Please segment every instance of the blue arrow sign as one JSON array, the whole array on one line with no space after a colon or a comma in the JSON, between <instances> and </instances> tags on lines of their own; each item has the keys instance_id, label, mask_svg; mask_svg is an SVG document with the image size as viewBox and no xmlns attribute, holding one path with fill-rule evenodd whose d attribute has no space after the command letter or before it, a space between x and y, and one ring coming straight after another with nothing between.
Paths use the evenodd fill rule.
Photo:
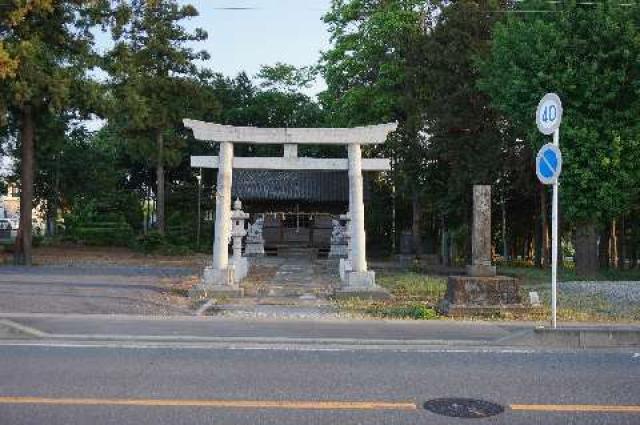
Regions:
<instances>
[{"instance_id":1,"label":"blue arrow sign","mask_svg":"<svg viewBox=\"0 0 640 425\"><path fill-rule=\"evenodd\" d=\"M554 184L560 174L562 166L562 156L558 147L553 144L545 144L539 151L536 158L536 174L541 183L549 185L550 184Z\"/></svg>"}]
</instances>

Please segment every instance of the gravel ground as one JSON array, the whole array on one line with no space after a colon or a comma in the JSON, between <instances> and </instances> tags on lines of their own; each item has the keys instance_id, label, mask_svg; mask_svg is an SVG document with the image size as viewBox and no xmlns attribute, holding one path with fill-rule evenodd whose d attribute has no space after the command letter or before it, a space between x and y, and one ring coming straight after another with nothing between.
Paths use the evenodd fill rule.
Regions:
<instances>
[{"instance_id":1,"label":"gravel ground","mask_svg":"<svg viewBox=\"0 0 640 425\"><path fill-rule=\"evenodd\" d=\"M639 315L633 318L640 318L640 281L574 281L572 282L563 282L559 283L559 291L560 303L563 299L566 301L575 303L586 308L590 306L600 310L609 308L612 315ZM593 305L595 300L597 305ZM597 304L598 299L601 303Z\"/></svg>"},{"instance_id":2,"label":"gravel ground","mask_svg":"<svg viewBox=\"0 0 640 425\"><path fill-rule=\"evenodd\" d=\"M0 267L0 312L65 313L98 314L142 314L146 315L191 314L187 299L173 295L170 288L193 274L192 269L176 267L158 267L84 264L80 266L59 265L28 267L16 267L12 266Z\"/></svg>"}]
</instances>

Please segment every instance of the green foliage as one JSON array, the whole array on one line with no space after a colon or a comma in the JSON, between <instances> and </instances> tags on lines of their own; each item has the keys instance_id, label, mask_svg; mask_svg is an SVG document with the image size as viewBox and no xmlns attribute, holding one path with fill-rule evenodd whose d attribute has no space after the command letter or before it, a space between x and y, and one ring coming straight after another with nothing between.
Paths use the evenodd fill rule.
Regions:
<instances>
[{"instance_id":1,"label":"green foliage","mask_svg":"<svg viewBox=\"0 0 640 425\"><path fill-rule=\"evenodd\" d=\"M485 57L489 50L492 29L496 21L502 17L502 13L492 13L497 6L489 1L459 1L443 6L434 21L431 30L422 43L421 65L415 77L425 85L421 107L429 137L429 145L425 153L425 165L419 172L428 189L426 197L439 213L447 216L450 227L454 228L468 222L471 199L472 184L493 184L506 172L504 164L513 164L515 152L506 150L503 141L504 134L497 115L489 106L489 98L474 85L479 76L474 61L478 57Z\"/></svg>"},{"instance_id":2,"label":"green foliage","mask_svg":"<svg viewBox=\"0 0 640 425\"><path fill-rule=\"evenodd\" d=\"M359 125L393 120L406 116L406 108L403 103L407 95L407 86L410 82L408 64L412 57L414 43L420 36L427 11L422 1L394 1L382 2L371 0L335 0L324 18L331 34L332 48L323 54L322 71L328 86L327 92L321 95L322 102L332 114L332 120L338 126Z\"/></svg>"},{"instance_id":3,"label":"green foliage","mask_svg":"<svg viewBox=\"0 0 640 425\"><path fill-rule=\"evenodd\" d=\"M76 203L71 213L65 215L65 230L64 239L72 241L82 243L89 245L112 246L129 246L134 238L133 228L128 224L123 214L115 211L107 212L100 210L95 201L82 201Z\"/></svg>"},{"instance_id":4,"label":"green foliage","mask_svg":"<svg viewBox=\"0 0 640 425\"><path fill-rule=\"evenodd\" d=\"M159 232L155 231L151 231L137 238L136 243L136 247L143 252L147 253L158 252L165 249L168 245L165 236Z\"/></svg>"},{"instance_id":5,"label":"green foliage","mask_svg":"<svg viewBox=\"0 0 640 425\"><path fill-rule=\"evenodd\" d=\"M533 112L544 92L556 92L562 98L564 110L561 137L564 164L561 179L561 201L563 214L567 220L574 222L606 221L629 211L632 203L638 199L640 183L640 135L637 117L640 112L640 71L637 58L640 54L640 32L637 8L620 6L611 2L583 5L572 2L553 5L535 1L519 2L519 8L547 10L552 13L514 14L496 27L490 58L479 63L483 77L478 85L491 96L492 102L510 122L517 137L524 139L534 152L549 139L537 134Z\"/></svg>"},{"instance_id":6,"label":"green foliage","mask_svg":"<svg viewBox=\"0 0 640 425\"><path fill-rule=\"evenodd\" d=\"M214 93L220 104L220 112L216 119L226 124L265 127L307 127L322 126L324 116L318 104L309 97L295 90L294 86L303 83L295 76L281 75L271 70L285 67L288 73L298 74L306 71L294 68L289 65L278 64L274 67L263 67L258 77L263 83L257 86L253 83L245 73L241 73L232 79L217 75L212 83ZM305 76L301 81L307 81Z\"/></svg>"},{"instance_id":7,"label":"green foliage","mask_svg":"<svg viewBox=\"0 0 640 425\"><path fill-rule=\"evenodd\" d=\"M78 103L91 103L90 96L95 94L95 86L86 78L85 71L93 57L91 49L93 39L90 32L86 31L99 15L96 9L104 5L92 5L87 2L70 1L42 1L20 6L21 2L5 5L0 16L0 35L2 39L2 49L12 62L12 71L0 73L0 103L5 107L22 107L28 104L40 109L50 108L60 110L67 106L72 99Z\"/></svg>"},{"instance_id":8,"label":"green foliage","mask_svg":"<svg viewBox=\"0 0 640 425\"><path fill-rule=\"evenodd\" d=\"M161 0L155 1L133 0L120 13L127 18L117 21L113 29L115 48L107 55L106 67L110 75L110 84L113 100L110 117L118 122L120 128L126 132L147 134L149 141L155 141L147 131L159 129L166 131L181 123L183 118L210 101L201 79L207 76L208 72L198 70L196 61L209 59L206 51L195 51L189 44L207 39L206 31L199 29L189 32L180 23L199 14L193 6L180 6L175 0ZM154 153L155 146L152 142L145 154Z\"/></svg>"},{"instance_id":9,"label":"green foliage","mask_svg":"<svg viewBox=\"0 0 640 425\"><path fill-rule=\"evenodd\" d=\"M314 67L307 67L297 68L292 65L279 62L272 66L263 65L256 77L261 80L260 87L270 90L274 90L280 92L295 92L303 88L308 88L316 77L318 70Z\"/></svg>"},{"instance_id":10,"label":"green foliage","mask_svg":"<svg viewBox=\"0 0 640 425\"><path fill-rule=\"evenodd\" d=\"M182 256L190 254L192 252L189 246L185 244L181 244L171 240L168 236L157 231L151 231L136 238L134 248L147 254L154 254L174 256Z\"/></svg>"},{"instance_id":11,"label":"green foliage","mask_svg":"<svg viewBox=\"0 0 640 425\"><path fill-rule=\"evenodd\" d=\"M215 109L215 102L205 81L211 74L198 68L197 61L209 59L207 51L195 51L190 45L207 39L207 33L199 28L189 32L183 25L184 21L199 14L192 5L180 6L176 0L134 0L123 4L114 21L113 33L115 45L106 57L105 66L110 76L108 84L111 97L111 107L108 114L114 129L118 129L127 141L131 157L139 161L152 163L156 168L155 185L157 226L162 233L165 229L165 165L170 168L179 165L186 155L187 138L181 123L185 117L200 118Z\"/></svg>"},{"instance_id":12,"label":"green foliage","mask_svg":"<svg viewBox=\"0 0 640 425\"><path fill-rule=\"evenodd\" d=\"M389 289L392 294L399 299L404 300L416 300L438 302L444 294L446 290L446 280L440 277L432 276L411 272L382 274L377 278L377 283L384 288Z\"/></svg>"}]
</instances>

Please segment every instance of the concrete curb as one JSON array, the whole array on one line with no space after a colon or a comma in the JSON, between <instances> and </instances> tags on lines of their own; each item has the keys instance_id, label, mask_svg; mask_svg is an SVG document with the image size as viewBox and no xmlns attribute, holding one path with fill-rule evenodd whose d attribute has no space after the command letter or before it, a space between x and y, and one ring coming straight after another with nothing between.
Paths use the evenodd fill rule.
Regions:
<instances>
[{"instance_id":1,"label":"concrete curb","mask_svg":"<svg viewBox=\"0 0 640 425\"><path fill-rule=\"evenodd\" d=\"M534 330L534 339L542 345L549 346L571 348L595 348L618 347L640 347L640 328L615 328L609 327L591 328L585 327L581 328L577 327L567 328L549 328L541 327Z\"/></svg>"}]
</instances>

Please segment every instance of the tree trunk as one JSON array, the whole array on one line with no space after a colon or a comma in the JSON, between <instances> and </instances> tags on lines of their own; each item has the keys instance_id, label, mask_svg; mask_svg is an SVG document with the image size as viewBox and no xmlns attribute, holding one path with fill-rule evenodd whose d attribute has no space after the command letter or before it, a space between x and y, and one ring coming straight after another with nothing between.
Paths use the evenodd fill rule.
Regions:
<instances>
[{"instance_id":1,"label":"tree trunk","mask_svg":"<svg viewBox=\"0 0 640 425\"><path fill-rule=\"evenodd\" d=\"M626 221L624 215L619 218L620 220L618 226L618 238L617 236L618 243L617 247L618 259L618 267L620 270L624 270L626 266Z\"/></svg>"},{"instance_id":2,"label":"tree trunk","mask_svg":"<svg viewBox=\"0 0 640 425\"><path fill-rule=\"evenodd\" d=\"M633 269L636 267L638 261L637 248L637 233L638 229L637 220L635 218L631 220L631 228L630 245L629 249L631 258L630 268Z\"/></svg>"},{"instance_id":3,"label":"tree trunk","mask_svg":"<svg viewBox=\"0 0 640 425\"><path fill-rule=\"evenodd\" d=\"M32 220L34 173L34 135L35 125L32 107L29 105L24 105L21 111L21 186L20 209L20 223L17 237L15 253L15 260L16 264L28 266L32 264Z\"/></svg>"},{"instance_id":4,"label":"tree trunk","mask_svg":"<svg viewBox=\"0 0 640 425\"><path fill-rule=\"evenodd\" d=\"M416 255L423 255L423 249L421 232L422 222L422 209L417 191L414 190L412 197L412 235L414 247Z\"/></svg>"},{"instance_id":5,"label":"tree trunk","mask_svg":"<svg viewBox=\"0 0 640 425\"><path fill-rule=\"evenodd\" d=\"M618 269L618 239L617 235L618 229L618 225L617 220L614 219L611 224L610 245L610 251L609 253L610 263L614 268Z\"/></svg>"},{"instance_id":6,"label":"tree trunk","mask_svg":"<svg viewBox=\"0 0 640 425\"><path fill-rule=\"evenodd\" d=\"M547 187L542 184L540 190L541 198L540 196L541 232L541 241L542 245L541 250L541 261L542 265L546 266L550 264L550 245L549 230L548 215L547 192Z\"/></svg>"},{"instance_id":7,"label":"tree trunk","mask_svg":"<svg viewBox=\"0 0 640 425\"><path fill-rule=\"evenodd\" d=\"M601 269L606 269L609 267L610 257L610 244L611 228L609 222L603 230L600 235L599 252L599 260Z\"/></svg>"},{"instance_id":8,"label":"tree trunk","mask_svg":"<svg viewBox=\"0 0 640 425\"><path fill-rule=\"evenodd\" d=\"M508 261L509 257L507 241L507 221L506 202L503 195L502 200L501 210L502 214L502 253L504 261Z\"/></svg>"},{"instance_id":9,"label":"tree trunk","mask_svg":"<svg viewBox=\"0 0 640 425\"><path fill-rule=\"evenodd\" d=\"M157 231L164 235L166 226L165 221L165 182L163 156L164 145L162 129L157 129L155 133L157 152L156 182L157 187Z\"/></svg>"},{"instance_id":10,"label":"tree trunk","mask_svg":"<svg viewBox=\"0 0 640 425\"><path fill-rule=\"evenodd\" d=\"M47 236L51 237L55 236L56 230L56 213L57 209L54 203L50 201L47 202L46 225L46 232Z\"/></svg>"},{"instance_id":11,"label":"tree trunk","mask_svg":"<svg viewBox=\"0 0 640 425\"><path fill-rule=\"evenodd\" d=\"M536 221L534 227L534 233L533 237L534 241L534 265L539 268L542 268L544 263L543 258L544 259L542 242L543 238L543 235L541 219Z\"/></svg>"},{"instance_id":12,"label":"tree trunk","mask_svg":"<svg viewBox=\"0 0 640 425\"><path fill-rule=\"evenodd\" d=\"M451 266L452 263L451 258L451 248L450 246L451 242L450 237L450 233L448 230L446 220L444 216L441 219L441 263L446 266Z\"/></svg>"},{"instance_id":13,"label":"tree trunk","mask_svg":"<svg viewBox=\"0 0 640 425\"><path fill-rule=\"evenodd\" d=\"M577 226L575 237L575 261L576 273L581 276L592 276L598 272L598 235L595 224L591 223L585 223Z\"/></svg>"}]
</instances>

